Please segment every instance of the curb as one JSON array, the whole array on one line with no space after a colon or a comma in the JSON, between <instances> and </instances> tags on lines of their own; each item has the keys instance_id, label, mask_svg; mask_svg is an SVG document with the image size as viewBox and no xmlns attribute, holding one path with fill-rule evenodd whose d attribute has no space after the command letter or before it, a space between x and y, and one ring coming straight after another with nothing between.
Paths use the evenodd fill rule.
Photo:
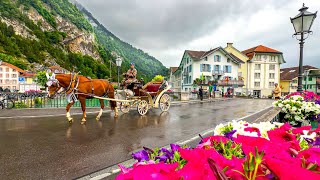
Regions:
<instances>
[{"instance_id":1,"label":"curb","mask_svg":"<svg viewBox=\"0 0 320 180\"><path fill-rule=\"evenodd\" d=\"M133 165L136 161L132 158L125 161L121 162L120 162L116 164L94 172L75 179L82 180L99 180L116 174L120 172L121 171L119 167L118 168L118 164L120 164L126 167L132 167ZM174 144L178 144L181 146L189 143L198 139L200 140L199 134L200 134L204 137L209 136L207 135L213 134L215 127L214 127L190 136L189 138L180 140L176 142L172 143ZM243 117L237 119L236 121L239 121L251 116L255 115L264 111L274 106L269 106L265 108L256 112ZM168 148L171 146L169 145L167 145L162 147L166 148Z\"/></svg>"}]
</instances>

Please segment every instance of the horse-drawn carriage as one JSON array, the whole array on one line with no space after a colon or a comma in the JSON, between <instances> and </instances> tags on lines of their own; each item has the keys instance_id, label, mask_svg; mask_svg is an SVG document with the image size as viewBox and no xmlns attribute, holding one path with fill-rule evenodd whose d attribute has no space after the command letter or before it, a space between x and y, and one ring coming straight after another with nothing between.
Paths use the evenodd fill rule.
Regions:
<instances>
[{"instance_id":1,"label":"horse-drawn carriage","mask_svg":"<svg viewBox=\"0 0 320 180\"><path fill-rule=\"evenodd\" d=\"M167 111L170 107L170 96L166 93L170 88L166 80L161 82L150 82L143 86L142 82L134 82L130 84L127 88L121 90L117 90L116 93L115 98L120 109L124 113L128 113L132 107L136 107L139 114L141 115L145 115L149 109L154 108L159 108L163 111Z\"/></svg>"},{"instance_id":2,"label":"horse-drawn carriage","mask_svg":"<svg viewBox=\"0 0 320 180\"><path fill-rule=\"evenodd\" d=\"M163 111L167 111L170 107L170 98L168 94L164 94L171 88L165 80L160 83L150 82L143 86L142 82L131 82L130 86L126 86L119 90L115 91L112 85L107 81L99 79L92 79L76 74L78 73L64 74L53 74L50 76L47 72L47 84L49 92L48 95L49 98L54 98L55 95L61 91L66 93L69 104L66 107L66 116L69 122L72 123L73 119L70 114L70 107L79 99L83 113L83 117L80 124L85 124L86 120L86 105L85 100L89 98L96 98L100 100L101 110L95 119L99 120L102 114L104 107L104 100L109 100L111 109L115 111L115 117L118 117L118 106L123 113L127 113L132 107L136 107L140 115L145 115L150 108L159 108Z\"/></svg>"}]
</instances>

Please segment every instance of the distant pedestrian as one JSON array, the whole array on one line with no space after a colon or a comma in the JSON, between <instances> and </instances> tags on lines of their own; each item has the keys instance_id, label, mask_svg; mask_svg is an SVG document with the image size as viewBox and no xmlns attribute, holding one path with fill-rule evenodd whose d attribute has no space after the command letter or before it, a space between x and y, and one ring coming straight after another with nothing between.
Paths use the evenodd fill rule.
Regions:
<instances>
[{"instance_id":1,"label":"distant pedestrian","mask_svg":"<svg viewBox=\"0 0 320 180\"><path fill-rule=\"evenodd\" d=\"M281 95L281 89L279 85L277 84L279 83L275 83L275 89L273 91L273 95L274 93L275 100L279 100Z\"/></svg>"},{"instance_id":2,"label":"distant pedestrian","mask_svg":"<svg viewBox=\"0 0 320 180\"><path fill-rule=\"evenodd\" d=\"M203 99L203 91L202 86L200 86L199 91L199 95L201 102Z\"/></svg>"},{"instance_id":3,"label":"distant pedestrian","mask_svg":"<svg viewBox=\"0 0 320 180\"><path fill-rule=\"evenodd\" d=\"M213 98L212 97L213 85L212 87L211 83L209 83L209 99Z\"/></svg>"},{"instance_id":4,"label":"distant pedestrian","mask_svg":"<svg viewBox=\"0 0 320 180\"><path fill-rule=\"evenodd\" d=\"M224 97L224 87L222 87L222 97Z\"/></svg>"}]
</instances>

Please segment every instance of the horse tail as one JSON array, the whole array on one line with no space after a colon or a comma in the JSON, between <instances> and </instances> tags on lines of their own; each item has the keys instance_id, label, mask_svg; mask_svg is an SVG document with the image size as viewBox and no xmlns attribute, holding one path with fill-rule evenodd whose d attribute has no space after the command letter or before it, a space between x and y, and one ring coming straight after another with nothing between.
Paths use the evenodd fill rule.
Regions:
<instances>
[{"instance_id":1,"label":"horse tail","mask_svg":"<svg viewBox=\"0 0 320 180\"><path fill-rule=\"evenodd\" d=\"M108 83L108 97L111 98L115 99L115 91L113 86L111 86L113 85ZM111 110L114 110L116 106L117 106L116 101L110 101Z\"/></svg>"}]
</instances>

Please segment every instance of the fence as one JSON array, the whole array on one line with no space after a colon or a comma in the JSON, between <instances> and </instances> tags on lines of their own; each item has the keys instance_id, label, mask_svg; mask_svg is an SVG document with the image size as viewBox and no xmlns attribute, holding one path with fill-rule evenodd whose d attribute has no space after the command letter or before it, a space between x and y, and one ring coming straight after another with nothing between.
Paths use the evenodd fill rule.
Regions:
<instances>
[{"instance_id":1,"label":"fence","mask_svg":"<svg viewBox=\"0 0 320 180\"><path fill-rule=\"evenodd\" d=\"M32 94L20 93L3 93L2 96L7 96L15 102L15 108L56 108L65 107L68 103L65 94L57 94L55 98L51 99L47 97L47 93L36 93ZM100 107L100 103L98 99L87 99L86 102L86 106L89 107ZM78 101L72 106L75 107L81 107L80 102ZM108 101L105 100L105 105L108 105Z\"/></svg>"},{"instance_id":2,"label":"fence","mask_svg":"<svg viewBox=\"0 0 320 180\"><path fill-rule=\"evenodd\" d=\"M171 101L181 101L181 94L186 92L167 92L171 98ZM187 95L189 96L189 100L196 100L200 99L199 95L200 94L191 92ZM207 99L209 98L208 94L209 93L205 91L203 95L203 99Z\"/></svg>"}]
</instances>

